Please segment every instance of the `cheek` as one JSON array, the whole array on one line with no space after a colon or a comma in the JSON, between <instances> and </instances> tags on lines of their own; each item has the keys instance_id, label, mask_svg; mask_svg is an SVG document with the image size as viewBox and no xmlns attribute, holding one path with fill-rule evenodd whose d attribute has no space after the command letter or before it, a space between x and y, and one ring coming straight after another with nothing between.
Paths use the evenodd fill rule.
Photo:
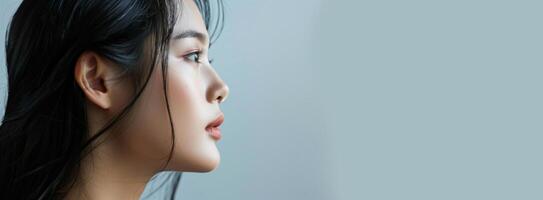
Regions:
<instances>
[{"instance_id":1,"label":"cheek","mask_svg":"<svg viewBox=\"0 0 543 200\"><path fill-rule=\"evenodd\" d=\"M168 98L175 134L175 147L172 159L167 167L172 170L185 171L209 171L217 166L220 158L218 151L212 138L208 136L204 129L207 123L205 94L201 89L197 71L186 68L182 70L171 65L168 71ZM126 128L129 134L124 134L122 139L130 154L145 163L153 163L162 165L169 154L171 149L172 139L170 124L163 91L162 72L159 68L153 75L140 99L134 108L134 113L128 120L130 125Z\"/></svg>"},{"instance_id":2,"label":"cheek","mask_svg":"<svg viewBox=\"0 0 543 200\"><path fill-rule=\"evenodd\" d=\"M132 158L138 160L142 163L154 163L158 165L167 157L170 150L171 138L171 131L163 91L163 87L161 73L155 71L151 77L144 91L139 98L129 114L123 120L123 125L122 130L126 132L121 134L120 142L123 149L123 153Z\"/></svg>"},{"instance_id":3,"label":"cheek","mask_svg":"<svg viewBox=\"0 0 543 200\"><path fill-rule=\"evenodd\" d=\"M173 158L171 168L186 171L209 171L216 167L219 161L219 157L215 142L207 133L205 129L209 119L209 113L205 96L205 90L200 80L198 71L194 67L188 66L180 66L180 68L169 70L169 88L168 92L176 136L176 144Z\"/></svg>"}]
</instances>

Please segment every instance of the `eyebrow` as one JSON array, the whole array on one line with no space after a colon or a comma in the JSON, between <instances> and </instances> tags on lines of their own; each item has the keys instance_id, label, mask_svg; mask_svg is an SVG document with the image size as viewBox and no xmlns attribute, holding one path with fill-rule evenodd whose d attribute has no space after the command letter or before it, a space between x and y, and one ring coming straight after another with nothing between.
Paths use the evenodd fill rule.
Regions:
<instances>
[{"instance_id":1,"label":"eyebrow","mask_svg":"<svg viewBox=\"0 0 543 200\"><path fill-rule=\"evenodd\" d=\"M202 42L203 43L207 40L207 36L204 33L193 30L187 30L180 33L176 34L172 37L173 40L177 40L187 38L196 38Z\"/></svg>"}]
</instances>

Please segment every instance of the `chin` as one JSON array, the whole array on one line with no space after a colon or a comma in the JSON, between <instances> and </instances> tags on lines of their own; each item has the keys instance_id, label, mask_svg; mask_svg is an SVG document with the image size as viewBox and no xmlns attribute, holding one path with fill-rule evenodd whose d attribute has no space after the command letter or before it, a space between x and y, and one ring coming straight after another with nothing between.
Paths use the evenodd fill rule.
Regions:
<instances>
[{"instance_id":1,"label":"chin","mask_svg":"<svg viewBox=\"0 0 543 200\"><path fill-rule=\"evenodd\" d=\"M218 167L220 163L220 156L218 153L215 155L211 155L205 159L200 160L200 162L194 166L193 170L190 171L194 172L201 172L203 173L212 171Z\"/></svg>"},{"instance_id":2,"label":"chin","mask_svg":"<svg viewBox=\"0 0 543 200\"><path fill-rule=\"evenodd\" d=\"M188 154L185 154L185 156L179 157L173 161L171 166L175 171L194 172L211 172L219 166L221 158L218 151L215 147L201 151L192 152Z\"/></svg>"},{"instance_id":3,"label":"chin","mask_svg":"<svg viewBox=\"0 0 543 200\"><path fill-rule=\"evenodd\" d=\"M212 164L204 167L199 171L197 172L207 173L205 172L210 172L216 169L219 165L219 161L218 161L214 164Z\"/></svg>"}]
</instances>

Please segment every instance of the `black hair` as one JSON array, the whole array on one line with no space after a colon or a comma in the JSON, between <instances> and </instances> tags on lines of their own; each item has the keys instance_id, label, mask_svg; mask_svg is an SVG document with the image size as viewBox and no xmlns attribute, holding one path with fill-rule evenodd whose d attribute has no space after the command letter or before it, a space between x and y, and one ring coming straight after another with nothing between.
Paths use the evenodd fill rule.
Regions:
<instances>
[{"instance_id":1,"label":"black hair","mask_svg":"<svg viewBox=\"0 0 543 200\"><path fill-rule=\"evenodd\" d=\"M171 128L172 144L170 154L166 164L170 161L173 151L174 132L167 95L166 82L168 52L169 42L180 6L179 0L23 0L13 17L6 34L6 56L8 79L8 94L4 117L0 129L0 199L61 199L77 180L81 161L97 145L96 141L109 129L128 114L144 90L156 65L161 65L163 73L164 93ZM74 75L75 62L84 51L91 51L121 66L128 76L134 77L135 95L126 107L97 133L89 134L84 94L76 82ZM217 17L212 20L210 2L206 0L195 0L212 38L222 31L223 14L222 2L218 0Z\"/></svg>"}]
</instances>

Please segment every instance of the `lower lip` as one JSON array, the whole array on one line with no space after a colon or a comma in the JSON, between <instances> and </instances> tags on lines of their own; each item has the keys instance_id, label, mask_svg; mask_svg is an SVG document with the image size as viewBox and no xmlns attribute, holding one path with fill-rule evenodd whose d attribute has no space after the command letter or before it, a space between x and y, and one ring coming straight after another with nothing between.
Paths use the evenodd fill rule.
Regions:
<instances>
[{"instance_id":1,"label":"lower lip","mask_svg":"<svg viewBox=\"0 0 543 200\"><path fill-rule=\"evenodd\" d=\"M220 140L222 136L221 135L221 131L219 127L211 127L206 129L209 134L212 138L216 140Z\"/></svg>"}]
</instances>

